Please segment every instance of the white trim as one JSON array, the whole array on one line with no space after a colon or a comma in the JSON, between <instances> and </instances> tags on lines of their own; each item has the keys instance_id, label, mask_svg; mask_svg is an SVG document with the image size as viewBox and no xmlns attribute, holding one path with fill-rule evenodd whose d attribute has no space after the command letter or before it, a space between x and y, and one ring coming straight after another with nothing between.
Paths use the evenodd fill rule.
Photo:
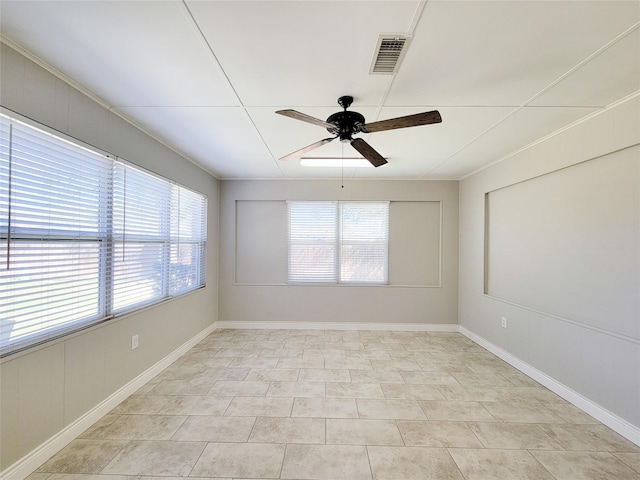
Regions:
<instances>
[{"instance_id":1,"label":"white trim","mask_svg":"<svg viewBox=\"0 0 640 480\"><path fill-rule=\"evenodd\" d=\"M301 330L362 330L385 331L410 331L451 332L455 333L459 332L459 324L394 323L339 322L298 322L276 321L217 321L217 329L269 329L274 330L278 329Z\"/></svg>"},{"instance_id":2,"label":"white trim","mask_svg":"<svg viewBox=\"0 0 640 480\"><path fill-rule=\"evenodd\" d=\"M459 325L459 332L477 344L486 349L536 381L574 405L635 444L640 446L640 428L635 426L549 376L478 335Z\"/></svg>"},{"instance_id":3,"label":"white trim","mask_svg":"<svg viewBox=\"0 0 640 480\"><path fill-rule=\"evenodd\" d=\"M89 411L12 465L0 473L1 480L22 480L26 478L51 457L63 448L128 397L143 386L216 329L217 324L213 323L165 357L115 392Z\"/></svg>"}]
</instances>

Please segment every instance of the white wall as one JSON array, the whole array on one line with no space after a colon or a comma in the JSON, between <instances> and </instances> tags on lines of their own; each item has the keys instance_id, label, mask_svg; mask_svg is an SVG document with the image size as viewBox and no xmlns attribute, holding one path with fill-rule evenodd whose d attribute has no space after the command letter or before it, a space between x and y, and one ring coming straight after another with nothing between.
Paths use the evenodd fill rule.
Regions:
<instances>
[{"instance_id":1,"label":"white wall","mask_svg":"<svg viewBox=\"0 0 640 480\"><path fill-rule=\"evenodd\" d=\"M217 290L218 184L217 180L13 50L2 44L0 52L0 105L20 114L208 195L207 287L193 293L44 345L4 358L0 366L0 431L0 472L6 469L84 414L140 374L216 321L217 305ZM131 337L134 333L139 335L140 347L131 351Z\"/></svg>"},{"instance_id":2,"label":"white wall","mask_svg":"<svg viewBox=\"0 0 640 480\"><path fill-rule=\"evenodd\" d=\"M296 181L224 181L221 186L220 295L219 320L230 322L346 322L370 323L453 324L457 323L458 229L458 182L442 181L349 181L342 189L339 181L320 180ZM286 200L390 200L390 235L389 286L355 286L333 285L328 286L286 285L287 247Z\"/></svg>"},{"instance_id":3,"label":"white wall","mask_svg":"<svg viewBox=\"0 0 640 480\"><path fill-rule=\"evenodd\" d=\"M460 182L460 322L463 327L618 417L631 431L640 432L640 253L640 96L636 96L465 179ZM501 316L507 317L507 329L501 328Z\"/></svg>"}]
</instances>

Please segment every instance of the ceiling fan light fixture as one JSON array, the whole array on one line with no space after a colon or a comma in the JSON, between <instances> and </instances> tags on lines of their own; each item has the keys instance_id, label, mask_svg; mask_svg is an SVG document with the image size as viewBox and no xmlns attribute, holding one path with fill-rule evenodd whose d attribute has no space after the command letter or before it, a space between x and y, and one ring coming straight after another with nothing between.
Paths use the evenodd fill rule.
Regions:
<instances>
[{"instance_id":1,"label":"ceiling fan light fixture","mask_svg":"<svg viewBox=\"0 0 640 480\"><path fill-rule=\"evenodd\" d=\"M300 165L306 167L325 167L339 168L343 167L348 168L373 168L373 165L369 161L364 158L347 158L311 157L309 158L301 158Z\"/></svg>"}]
</instances>

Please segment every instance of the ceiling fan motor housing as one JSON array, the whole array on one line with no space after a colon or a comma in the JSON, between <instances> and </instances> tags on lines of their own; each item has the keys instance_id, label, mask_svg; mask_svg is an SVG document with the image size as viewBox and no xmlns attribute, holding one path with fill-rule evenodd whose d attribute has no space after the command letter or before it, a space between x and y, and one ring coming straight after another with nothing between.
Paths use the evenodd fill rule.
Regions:
<instances>
[{"instance_id":1,"label":"ceiling fan motor housing","mask_svg":"<svg viewBox=\"0 0 640 480\"><path fill-rule=\"evenodd\" d=\"M362 126L365 124L365 120L364 116L357 112L344 110L346 111L334 113L327 118L326 122L335 125L335 128L326 128L331 134L338 135L342 142L348 142L352 140L352 135L361 131Z\"/></svg>"}]
</instances>

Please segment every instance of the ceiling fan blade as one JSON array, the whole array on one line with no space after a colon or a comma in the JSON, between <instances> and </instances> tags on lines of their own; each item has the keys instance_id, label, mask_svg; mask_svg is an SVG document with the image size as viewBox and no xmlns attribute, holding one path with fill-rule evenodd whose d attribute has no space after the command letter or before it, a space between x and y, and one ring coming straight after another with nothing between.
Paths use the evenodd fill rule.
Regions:
<instances>
[{"instance_id":1,"label":"ceiling fan blade","mask_svg":"<svg viewBox=\"0 0 640 480\"><path fill-rule=\"evenodd\" d=\"M293 159L301 157L305 153L311 150L319 147L334 140L337 137L333 137L329 138L326 138L302 148L287 155L279 159L284 161Z\"/></svg>"},{"instance_id":2,"label":"ceiling fan blade","mask_svg":"<svg viewBox=\"0 0 640 480\"><path fill-rule=\"evenodd\" d=\"M326 128L336 128L336 126L316 118L291 109L276 111L275 113L306 122L309 123Z\"/></svg>"},{"instance_id":3,"label":"ceiling fan blade","mask_svg":"<svg viewBox=\"0 0 640 480\"><path fill-rule=\"evenodd\" d=\"M386 159L380 155L377 151L372 148L367 142L360 138L356 138L351 141L351 145L371 163L374 167L378 167L388 163Z\"/></svg>"},{"instance_id":4,"label":"ceiling fan blade","mask_svg":"<svg viewBox=\"0 0 640 480\"><path fill-rule=\"evenodd\" d=\"M409 127L431 124L443 122L438 110L416 114L364 124L361 129L363 133L370 133Z\"/></svg>"}]
</instances>

